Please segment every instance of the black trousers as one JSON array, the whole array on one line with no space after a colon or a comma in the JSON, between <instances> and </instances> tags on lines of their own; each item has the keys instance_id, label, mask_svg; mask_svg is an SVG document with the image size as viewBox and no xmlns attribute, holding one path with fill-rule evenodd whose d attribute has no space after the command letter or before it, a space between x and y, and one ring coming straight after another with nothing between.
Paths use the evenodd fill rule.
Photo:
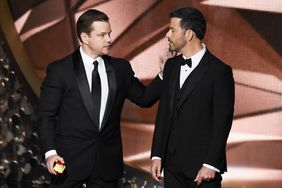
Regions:
<instances>
[{"instance_id":1,"label":"black trousers","mask_svg":"<svg viewBox=\"0 0 282 188\"><path fill-rule=\"evenodd\" d=\"M209 181L203 181L198 187L195 181L194 183L194 181L195 177L189 177L185 175L186 174L181 171L181 167L177 167L177 163L175 163L176 158L175 158L174 154L171 154L168 152L165 163L164 174L164 187L167 188L221 188L221 184L222 178L220 174L216 172L216 175L214 179Z\"/></svg>"},{"instance_id":2,"label":"black trousers","mask_svg":"<svg viewBox=\"0 0 282 188\"><path fill-rule=\"evenodd\" d=\"M53 176L53 181L52 179L53 184L49 187L52 188L82 188L84 183L85 185L86 183L87 188L118 188L118 180L109 181L103 180L93 172L92 173L89 177L84 180L76 180L72 179L67 176L67 172L66 171L62 174L57 176Z\"/></svg>"},{"instance_id":3,"label":"black trousers","mask_svg":"<svg viewBox=\"0 0 282 188\"><path fill-rule=\"evenodd\" d=\"M208 181L203 181L198 187L195 181L194 183L194 178L190 178L185 176L181 171L177 172L173 172L166 168L164 172L164 187L167 188L221 188L221 181L222 179L220 174L216 174L216 176L214 179L207 182Z\"/></svg>"},{"instance_id":4,"label":"black trousers","mask_svg":"<svg viewBox=\"0 0 282 188\"><path fill-rule=\"evenodd\" d=\"M66 179L66 180L63 184L57 185L51 185L50 188L82 188L84 183L85 183L87 188L118 188L118 181L110 181L110 182L97 179L90 180L86 181L80 181L76 180Z\"/></svg>"}]
</instances>

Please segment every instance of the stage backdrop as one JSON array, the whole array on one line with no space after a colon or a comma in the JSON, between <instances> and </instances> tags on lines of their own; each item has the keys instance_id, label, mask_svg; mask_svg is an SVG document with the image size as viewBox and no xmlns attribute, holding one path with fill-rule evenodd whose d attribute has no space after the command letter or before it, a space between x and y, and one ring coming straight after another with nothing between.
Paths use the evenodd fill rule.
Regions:
<instances>
[{"instance_id":1,"label":"stage backdrop","mask_svg":"<svg viewBox=\"0 0 282 188\"><path fill-rule=\"evenodd\" d=\"M159 71L159 63L168 46L165 34L168 30L169 12L179 7L194 6L201 10L207 18L207 33L203 41L209 50L232 67L236 85L235 115L231 132L228 141L227 151L228 161L228 172L224 175L223 186L228 187L261 187L276 188L282 185L282 49L282 27L281 23L282 17L282 1L274 0L260 0L256 1L238 0L207 0L203 1L189 0L92 0L85 1L73 0L67 1L59 0L37 1L15 1L9 1L17 29L26 50L39 78L44 79L47 64L72 52L79 44L75 35L75 22L81 13L90 8L102 10L109 15L112 28L113 47L110 55L129 59L137 77L145 83L151 80ZM125 162L135 167L148 171L150 163L149 157L157 105L149 109L142 109L127 101L125 105L122 117L122 123L124 154Z\"/></svg>"}]
</instances>

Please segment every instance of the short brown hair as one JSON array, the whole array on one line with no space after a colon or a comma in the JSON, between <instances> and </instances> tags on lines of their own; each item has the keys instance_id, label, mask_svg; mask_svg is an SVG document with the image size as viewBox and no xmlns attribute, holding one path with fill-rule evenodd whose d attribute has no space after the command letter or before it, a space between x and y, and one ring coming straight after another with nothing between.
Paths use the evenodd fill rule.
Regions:
<instances>
[{"instance_id":1,"label":"short brown hair","mask_svg":"<svg viewBox=\"0 0 282 188\"><path fill-rule=\"evenodd\" d=\"M89 9L82 14L77 21L77 34L80 41L82 41L80 35L83 32L88 34L92 31L91 24L96 21L102 21L107 22L109 21L109 17L103 12L99 11L95 9Z\"/></svg>"}]
</instances>

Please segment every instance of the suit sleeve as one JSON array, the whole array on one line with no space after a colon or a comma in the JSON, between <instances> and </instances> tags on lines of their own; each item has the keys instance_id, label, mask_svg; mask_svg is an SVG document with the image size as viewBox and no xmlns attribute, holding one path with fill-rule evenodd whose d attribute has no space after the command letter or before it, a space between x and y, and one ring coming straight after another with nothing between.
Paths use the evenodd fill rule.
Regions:
<instances>
[{"instance_id":1,"label":"suit sleeve","mask_svg":"<svg viewBox=\"0 0 282 188\"><path fill-rule=\"evenodd\" d=\"M148 84L150 85L144 86L139 80L139 79L134 76L134 73L130 65L130 85L128 90L127 97L129 100L142 107L150 107L159 100L161 92L162 82L158 75Z\"/></svg>"},{"instance_id":2,"label":"suit sleeve","mask_svg":"<svg viewBox=\"0 0 282 188\"><path fill-rule=\"evenodd\" d=\"M164 121L165 117L165 110L164 106L166 105L163 96L161 96L158 108L157 114L154 131L152 144L151 151L151 158L154 157L160 157L161 159L164 157L163 154L164 135L165 123Z\"/></svg>"},{"instance_id":3,"label":"suit sleeve","mask_svg":"<svg viewBox=\"0 0 282 188\"><path fill-rule=\"evenodd\" d=\"M216 77L214 81L213 94L213 107L212 112L213 110L212 124L211 141L210 146L208 150L207 157L205 162L208 164L220 169L220 165L224 159L222 158L225 151L227 139L231 128L233 118L234 106L234 81L232 73L232 69L228 66L220 75Z\"/></svg>"},{"instance_id":4,"label":"suit sleeve","mask_svg":"<svg viewBox=\"0 0 282 188\"><path fill-rule=\"evenodd\" d=\"M170 88L167 88L167 79L168 73L169 67L168 69L170 63L166 62L164 69L163 75L162 88L160 100L157 113L154 131L152 144L151 151L151 158L154 157L159 157L162 159L164 158L163 154L165 149L166 139L165 141L166 135L165 136L167 125L169 125L170 118L168 112L167 114L168 106L170 106L166 103L169 101L167 96L168 92L166 91Z\"/></svg>"},{"instance_id":5,"label":"suit sleeve","mask_svg":"<svg viewBox=\"0 0 282 188\"><path fill-rule=\"evenodd\" d=\"M55 136L57 119L59 111L60 104L62 99L63 91L62 87L60 83L61 83L58 77L59 73L55 71L54 66L49 65L47 68L46 76L42 83L41 88L41 94L39 99L38 118L39 127L38 128L40 148L43 153L47 152L47 151L55 149Z\"/></svg>"}]
</instances>

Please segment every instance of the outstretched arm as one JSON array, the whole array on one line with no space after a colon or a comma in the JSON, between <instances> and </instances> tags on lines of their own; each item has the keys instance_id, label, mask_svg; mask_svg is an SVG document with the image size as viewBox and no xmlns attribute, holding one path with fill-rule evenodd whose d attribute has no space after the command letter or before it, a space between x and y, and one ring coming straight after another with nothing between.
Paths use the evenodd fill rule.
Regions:
<instances>
[{"instance_id":1,"label":"outstretched arm","mask_svg":"<svg viewBox=\"0 0 282 188\"><path fill-rule=\"evenodd\" d=\"M130 66L131 76L131 81L130 86L128 92L127 98L136 104L142 107L150 107L159 100L162 88L162 81L158 74L149 84L150 85L145 86L141 83L139 79L134 76L134 73Z\"/></svg>"}]
</instances>

